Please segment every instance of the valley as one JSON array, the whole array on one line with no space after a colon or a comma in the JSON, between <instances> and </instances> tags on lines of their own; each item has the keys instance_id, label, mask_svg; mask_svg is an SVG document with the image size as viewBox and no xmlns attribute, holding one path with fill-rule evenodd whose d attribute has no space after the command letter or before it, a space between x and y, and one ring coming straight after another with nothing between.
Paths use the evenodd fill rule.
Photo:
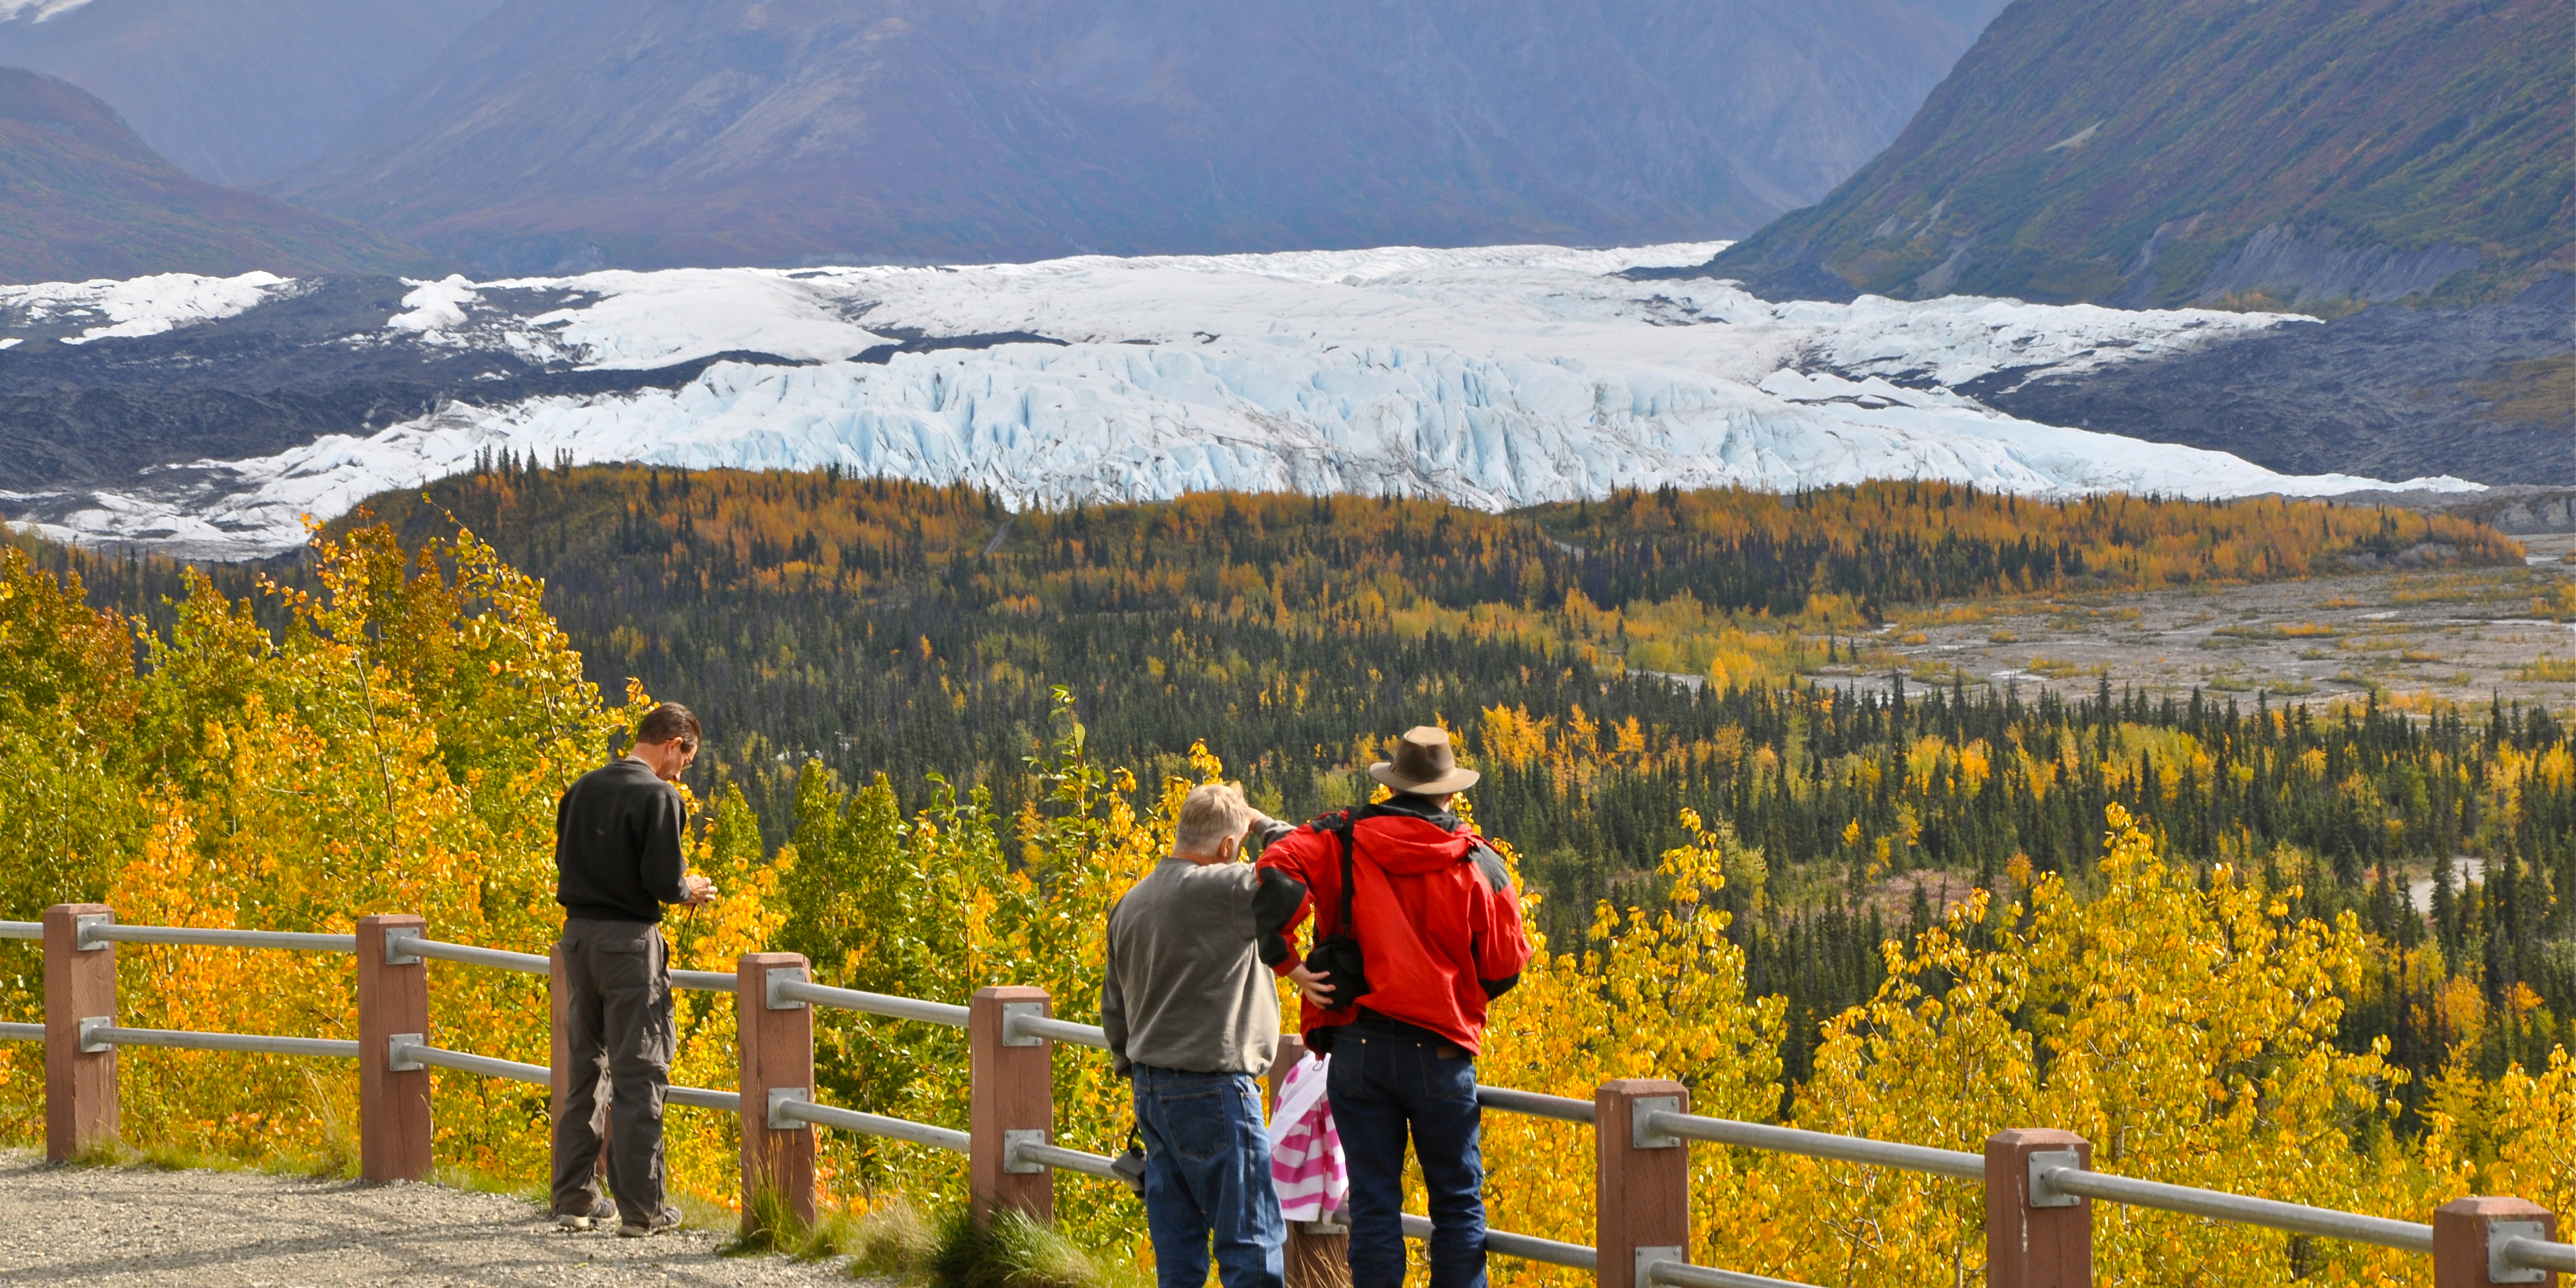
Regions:
<instances>
[{"instance_id":1,"label":"valley","mask_svg":"<svg viewBox=\"0 0 2576 1288\"><path fill-rule=\"evenodd\" d=\"M1871 642L1873 665L1826 666L1813 673L1821 683L1885 688L1880 662L1902 667L1917 683L2012 686L2080 695L2107 679L2116 686L2176 697L2196 691L2239 698L2400 701L2412 708L2439 702L2477 703L2496 695L2557 707L2576 706L2576 533L2522 536L2532 564L2520 569L2377 571L2244 585L2027 600L1957 601L1900 612Z\"/></svg>"}]
</instances>

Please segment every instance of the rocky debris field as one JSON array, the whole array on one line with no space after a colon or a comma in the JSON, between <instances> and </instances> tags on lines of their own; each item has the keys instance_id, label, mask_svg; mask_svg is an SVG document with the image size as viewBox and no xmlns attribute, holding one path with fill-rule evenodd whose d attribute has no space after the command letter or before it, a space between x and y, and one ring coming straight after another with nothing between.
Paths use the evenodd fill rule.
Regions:
<instances>
[{"instance_id":1,"label":"rocky debris field","mask_svg":"<svg viewBox=\"0 0 2576 1288\"><path fill-rule=\"evenodd\" d=\"M27 1151L0 1151L0 1284L189 1285L209 1288L321 1288L399 1284L456 1288L800 1288L851 1283L833 1263L799 1264L778 1256L720 1257L718 1232L686 1229L650 1239L621 1239L611 1230L573 1234L557 1231L542 1209L516 1198L416 1184L378 1186L250 1172L171 1171L139 1167L51 1167Z\"/></svg>"},{"instance_id":2,"label":"rocky debris field","mask_svg":"<svg viewBox=\"0 0 2576 1288\"><path fill-rule=\"evenodd\" d=\"M2576 296L2576 276L2554 274L2509 301L2464 308L2377 307L2322 325L2281 326L2231 344L2073 373L2002 371L1961 386L1961 391L2007 413L2040 422L2228 452L2291 475L2324 468L2394 480L2442 473L2494 484L2576 485L2576 423L2565 383L2576 356L2571 350L2568 319Z\"/></svg>"},{"instance_id":3,"label":"rocky debris field","mask_svg":"<svg viewBox=\"0 0 2576 1288\"><path fill-rule=\"evenodd\" d=\"M1886 688L1891 654L1914 684L2017 685L2027 697L2046 687L2074 695L2090 694L2101 681L2179 696L2197 687L2214 699L2319 700L2370 693L2482 702L2494 694L2563 708L2576 699L2576 543L2576 533L2524 535L2529 560L2525 568L2393 570L2254 585L2028 601L1982 601L1904 612L1869 644L1864 664L1827 669L1815 678L1832 687Z\"/></svg>"}]
</instances>

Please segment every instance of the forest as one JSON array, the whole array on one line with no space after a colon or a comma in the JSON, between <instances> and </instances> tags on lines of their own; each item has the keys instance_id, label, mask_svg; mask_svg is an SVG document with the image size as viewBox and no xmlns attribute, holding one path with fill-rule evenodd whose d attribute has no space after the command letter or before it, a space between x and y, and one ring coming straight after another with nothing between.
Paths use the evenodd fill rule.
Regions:
<instances>
[{"instance_id":1,"label":"forest","mask_svg":"<svg viewBox=\"0 0 2576 1288\"><path fill-rule=\"evenodd\" d=\"M20 542L0 569L0 734L27 773L0 786L13 859L4 915L105 893L125 915L302 929L397 905L505 947L543 946L546 821L561 781L611 751L648 692L691 702L720 754L702 759L702 861L741 894L682 940L693 963L777 943L852 986L946 997L1044 961L1064 1011L1082 1013L1088 926L1159 847L1173 785L1225 773L1292 818L1353 800L1384 736L1438 718L1486 773L1473 812L1510 849L1558 962L1525 1004L1535 1046L1495 1057L1510 1086L1666 1068L1742 1115L1903 1134L1888 1061L1959 1056L1928 1012L1976 1005L2034 1096L2015 1111L2157 1123L2174 1155L2134 1159L2179 1180L2231 1131L2268 1159L2323 1130L2349 1155L2356 1211L2471 1184L2576 1190L2576 1166L2532 1144L2576 1120L2576 766L2567 714L2507 701L2429 711L2095 691L2075 697L1947 687L1833 690L1798 678L1824 658L1871 660L1883 613L1926 597L2083 594L2329 572L2354 559L2436 547L2461 564L2519 559L2492 530L2400 512L2266 501L2220 506L2111 497L2052 505L1915 483L1789 495L1658 493L1497 517L1424 502L1233 496L1013 516L977 492L811 475L569 470L502 460L324 531L307 561L199 571ZM2144 1001L2236 986L2247 1048L2199 1075L2251 1097L2125 1110L2052 1101L2067 1023L2104 1024L2133 1046ZM248 1083L171 1055L171 1098L136 1121L228 1149L257 1150L274 1113L329 1097L279 1071ZM939 1121L955 1091L927 1070L944 1038L853 1026L825 1032L836 1098ZM1876 1192L1814 1200L1921 1226L1919 1239L1777 1248L1776 1271L1966 1256L1941 1202ZM2060 995L2119 917L2165 917L2219 969L2115 953L2130 999ZM504 1101L458 1146L498 1172L527 1166L531 1106ZM919 1159L856 1147L839 1159L853 1198L941 1184ZM1780 1203L1833 1178L1743 1170L1712 1183ZM342 1010L318 974L268 1019L328 1029ZM448 1017L524 1047L499 994L459 998ZM2184 1282L2168 1235L2139 1230L2138 1282ZM2261 1256L2336 1277L2375 1264L2271 1246ZM214 1014L251 1003L191 985L160 1003ZM1538 1184L1504 1209L1570 1213L1578 1197ZM1109 1114L1106 1088L1071 1071L1061 1097ZM1091 1196L1067 1219L1114 1230L1114 1196ZM713 1071L721 1080L720 1016L696 1015ZM2331 1104L2294 1124L2290 1084Z\"/></svg>"}]
</instances>

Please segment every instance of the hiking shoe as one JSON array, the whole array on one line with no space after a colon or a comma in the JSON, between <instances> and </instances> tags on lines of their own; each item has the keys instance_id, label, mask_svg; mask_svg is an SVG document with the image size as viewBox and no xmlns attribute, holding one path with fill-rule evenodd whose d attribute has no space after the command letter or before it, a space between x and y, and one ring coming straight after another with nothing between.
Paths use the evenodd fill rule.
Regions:
<instances>
[{"instance_id":1,"label":"hiking shoe","mask_svg":"<svg viewBox=\"0 0 2576 1288\"><path fill-rule=\"evenodd\" d=\"M601 1222L614 1219L619 1215L613 1200L603 1197L595 1201L588 1213L559 1211L554 1215L557 1228L570 1232L587 1231L596 1228Z\"/></svg>"},{"instance_id":2,"label":"hiking shoe","mask_svg":"<svg viewBox=\"0 0 2576 1288\"><path fill-rule=\"evenodd\" d=\"M642 1238L661 1234L676 1228L681 1224L682 1214L675 1206L667 1206L647 1224L624 1223L620 1227L618 1233L621 1238Z\"/></svg>"}]
</instances>

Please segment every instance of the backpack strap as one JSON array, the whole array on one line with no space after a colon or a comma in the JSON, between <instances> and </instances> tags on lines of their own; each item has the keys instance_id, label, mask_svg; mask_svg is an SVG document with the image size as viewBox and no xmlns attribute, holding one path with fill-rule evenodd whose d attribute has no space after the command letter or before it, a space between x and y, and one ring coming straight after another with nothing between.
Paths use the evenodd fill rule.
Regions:
<instances>
[{"instance_id":1,"label":"backpack strap","mask_svg":"<svg viewBox=\"0 0 2576 1288\"><path fill-rule=\"evenodd\" d=\"M1353 859L1356 822L1393 813L1374 803L1347 808L1319 817L1310 824L1316 831L1335 835L1339 841L1340 863L1340 893L1337 923L1333 934L1352 935L1354 886Z\"/></svg>"}]
</instances>

